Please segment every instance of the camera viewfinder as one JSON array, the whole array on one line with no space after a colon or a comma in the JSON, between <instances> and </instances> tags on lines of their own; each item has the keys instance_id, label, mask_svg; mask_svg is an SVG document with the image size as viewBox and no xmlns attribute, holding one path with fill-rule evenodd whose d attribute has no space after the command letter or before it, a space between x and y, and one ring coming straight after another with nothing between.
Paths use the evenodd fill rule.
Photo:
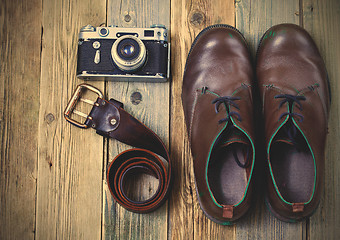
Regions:
<instances>
[{"instance_id":1,"label":"camera viewfinder","mask_svg":"<svg viewBox=\"0 0 340 240\"><path fill-rule=\"evenodd\" d=\"M144 32L144 36L147 37L154 37L154 31L152 30L145 30Z\"/></svg>"}]
</instances>

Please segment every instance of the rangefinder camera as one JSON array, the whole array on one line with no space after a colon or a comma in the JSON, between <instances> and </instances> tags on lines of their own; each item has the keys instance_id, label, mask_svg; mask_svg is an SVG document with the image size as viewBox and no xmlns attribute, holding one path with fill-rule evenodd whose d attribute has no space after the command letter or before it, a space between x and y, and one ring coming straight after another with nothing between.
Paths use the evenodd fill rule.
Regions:
<instances>
[{"instance_id":1,"label":"rangefinder camera","mask_svg":"<svg viewBox=\"0 0 340 240\"><path fill-rule=\"evenodd\" d=\"M157 82L164 82L169 79L170 65L170 48L167 39L167 30L164 25L153 25L149 28L124 28L112 26L106 27L95 27L88 25L80 29L78 47L77 77L86 80L103 80L126 81Z\"/></svg>"}]
</instances>

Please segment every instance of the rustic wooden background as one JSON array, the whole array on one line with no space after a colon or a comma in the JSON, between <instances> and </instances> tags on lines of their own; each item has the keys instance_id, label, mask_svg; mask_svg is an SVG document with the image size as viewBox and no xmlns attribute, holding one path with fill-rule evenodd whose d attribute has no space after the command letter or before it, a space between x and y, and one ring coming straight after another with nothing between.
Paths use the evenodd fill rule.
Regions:
<instances>
[{"instance_id":1,"label":"rustic wooden background","mask_svg":"<svg viewBox=\"0 0 340 240\"><path fill-rule=\"evenodd\" d=\"M340 100L338 96L340 85L339 65L340 61L340 0L136 0L0 0L0 7L0 152L1 156L0 177L0 239L183 239L340 239ZM321 203L315 214L308 220L293 224L284 223L276 219L268 212L263 201L263 182L259 180L257 195L252 209L248 215L234 226L220 226L208 220L200 209L195 193L193 169L186 135L180 96L185 59L194 38L204 27L221 22L235 26L245 35L254 56L260 37L270 26L284 22L296 23L307 29L315 40L325 61L330 79L333 97L330 120L326 159L325 189ZM166 204L153 213L142 215L128 212L114 202L109 192L105 179L107 165L116 154L129 147L115 141L104 139L92 130L82 130L67 123L63 118L62 113L76 85L82 82L75 77L78 33L81 26L88 24L96 26L102 23L128 27L147 27L154 23L163 23L170 29L172 81L167 83L137 83L89 82L104 91L105 95L124 102L126 109L156 132L170 149L175 177L172 193ZM146 197L151 194L155 181L144 176L146 187L136 192Z\"/></svg>"}]
</instances>

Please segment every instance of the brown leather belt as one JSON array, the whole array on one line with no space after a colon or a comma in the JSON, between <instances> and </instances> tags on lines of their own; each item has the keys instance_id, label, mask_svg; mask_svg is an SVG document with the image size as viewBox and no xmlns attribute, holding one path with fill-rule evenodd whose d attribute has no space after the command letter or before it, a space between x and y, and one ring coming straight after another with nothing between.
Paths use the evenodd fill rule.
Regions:
<instances>
[{"instance_id":1,"label":"brown leather belt","mask_svg":"<svg viewBox=\"0 0 340 240\"><path fill-rule=\"evenodd\" d=\"M126 144L136 147L136 148L125 151L116 156L109 166L107 174L107 182L111 193L115 200L126 209L130 211L141 213L151 212L161 206L167 198L170 189L171 175L171 163L169 154L164 144L156 134L142 123L128 113L123 108L123 104L113 99L108 101L104 100L101 92L92 86L87 84L81 84L76 89L64 112L65 119L78 127L85 128L91 127L95 129L97 133L103 136L116 139ZM134 201L128 197L124 188L124 182L133 175L140 172L154 176L159 180L159 184L155 194L150 198L144 201ZM82 101L93 105L91 112L87 115L76 110L75 106L78 101ZM82 93L85 88L98 94L98 98L95 102L81 98ZM77 122L70 117L72 113L86 118L84 123Z\"/></svg>"}]
</instances>

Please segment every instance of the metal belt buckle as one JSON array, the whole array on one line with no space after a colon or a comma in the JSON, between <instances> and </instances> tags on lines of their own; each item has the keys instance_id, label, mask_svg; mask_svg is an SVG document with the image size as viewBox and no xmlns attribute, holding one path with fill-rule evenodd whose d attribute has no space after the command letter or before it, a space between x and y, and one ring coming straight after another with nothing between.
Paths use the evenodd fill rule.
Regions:
<instances>
[{"instance_id":1,"label":"metal belt buckle","mask_svg":"<svg viewBox=\"0 0 340 240\"><path fill-rule=\"evenodd\" d=\"M81 97L83 90L89 90L97 94L99 98L103 98L103 95L100 90L90 85L86 84L81 84L79 85L78 85L69 102L64 112L64 116L67 121L76 126L82 128L89 128L86 124L78 122L70 117L72 113L73 113L86 119L91 119L91 117L90 116L75 109L74 109L78 101L81 101L88 104L95 105L99 106L99 104L95 102L88 99L81 98Z\"/></svg>"}]
</instances>

